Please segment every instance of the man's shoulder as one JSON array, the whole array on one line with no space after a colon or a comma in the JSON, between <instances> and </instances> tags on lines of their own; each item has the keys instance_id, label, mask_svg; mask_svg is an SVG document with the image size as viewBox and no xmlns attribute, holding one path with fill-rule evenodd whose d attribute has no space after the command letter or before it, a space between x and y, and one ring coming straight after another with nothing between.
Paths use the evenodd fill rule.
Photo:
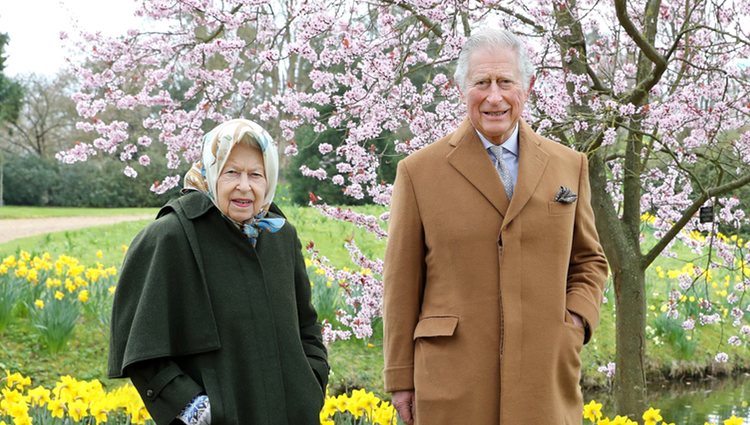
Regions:
<instances>
[{"instance_id":1,"label":"man's shoulder","mask_svg":"<svg viewBox=\"0 0 750 425\"><path fill-rule=\"evenodd\" d=\"M529 127L527 127L528 132L523 133L525 137L529 137L543 150L549 154L562 159L580 161L580 157L581 153L559 142L550 139L537 133Z\"/></svg>"},{"instance_id":2,"label":"man's shoulder","mask_svg":"<svg viewBox=\"0 0 750 425\"><path fill-rule=\"evenodd\" d=\"M427 145L406 157L403 161L410 166L426 162L432 162L438 158L445 158L452 149L453 148L449 143L457 131L454 131Z\"/></svg>"}]
</instances>

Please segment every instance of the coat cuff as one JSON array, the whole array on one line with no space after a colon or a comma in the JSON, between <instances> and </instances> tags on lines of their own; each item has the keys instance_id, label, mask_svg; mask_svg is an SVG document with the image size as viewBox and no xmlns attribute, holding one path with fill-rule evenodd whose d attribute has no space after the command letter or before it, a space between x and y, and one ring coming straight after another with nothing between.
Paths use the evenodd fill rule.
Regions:
<instances>
[{"instance_id":1,"label":"coat cuff","mask_svg":"<svg viewBox=\"0 0 750 425\"><path fill-rule=\"evenodd\" d=\"M599 307L592 302L587 298L578 294L571 293L566 296L566 307L568 310L577 314L584 320L585 325L585 333L584 344L590 340L591 336L598 325L599 321Z\"/></svg>"},{"instance_id":2,"label":"coat cuff","mask_svg":"<svg viewBox=\"0 0 750 425\"><path fill-rule=\"evenodd\" d=\"M410 390L414 390L414 369L413 365L406 366L392 367L385 368L383 373L384 377L385 391L390 392Z\"/></svg>"},{"instance_id":3,"label":"coat cuff","mask_svg":"<svg viewBox=\"0 0 750 425\"><path fill-rule=\"evenodd\" d=\"M139 374L138 363L128 366L128 373L134 385L140 394L146 408L156 423L160 425L172 423L187 403L203 391L202 387L186 374L175 364L170 362L168 366L160 370L149 379L145 379L145 374Z\"/></svg>"}]
</instances>

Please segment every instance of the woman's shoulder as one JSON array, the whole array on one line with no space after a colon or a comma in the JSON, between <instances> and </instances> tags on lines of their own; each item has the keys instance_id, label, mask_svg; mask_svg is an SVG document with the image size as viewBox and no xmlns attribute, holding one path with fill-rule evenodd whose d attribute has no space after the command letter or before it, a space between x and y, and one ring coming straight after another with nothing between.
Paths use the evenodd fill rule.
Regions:
<instances>
[{"instance_id":1,"label":"woman's shoulder","mask_svg":"<svg viewBox=\"0 0 750 425\"><path fill-rule=\"evenodd\" d=\"M280 208L274 203L272 203L266 216L268 218L281 219L285 220L283 225L278 231L273 234L274 237L285 239L289 238L295 240L298 238L297 231L295 227L289 220Z\"/></svg>"}]
</instances>

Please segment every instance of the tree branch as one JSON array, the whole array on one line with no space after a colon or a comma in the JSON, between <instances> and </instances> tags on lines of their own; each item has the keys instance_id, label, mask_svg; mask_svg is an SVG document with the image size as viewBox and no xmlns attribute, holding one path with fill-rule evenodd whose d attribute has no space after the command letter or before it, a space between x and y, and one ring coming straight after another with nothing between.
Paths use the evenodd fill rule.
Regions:
<instances>
[{"instance_id":1,"label":"tree branch","mask_svg":"<svg viewBox=\"0 0 750 425\"><path fill-rule=\"evenodd\" d=\"M658 67L662 67L666 69L667 64L665 60L647 40L642 36L640 32L635 26L627 14L626 5L626 0L614 0L615 6L616 14L621 25L626 32L646 56L653 63Z\"/></svg>"},{"instance_id":2,"label":"tree branch","mask_svg":"<svg viewBox=\"0 0 750 425\"><path fill-rule=\"evenodd\" d=\"M699 197L686 209L681 217L653 247L649 251L643 258L641 266L645 270L650 265L689 222L702 205L709 199L713 197L722 195L746 185L750 183L750 173L723 185L711 188L707 190Z\"/></svg>"},{"instance_id":3,"label":"tree branch","mask_svg":"<svg viewBox=\"0 0 750 425\"><path fill-rule=\"evenodd\" d=\"M402 1L394 0L383 0L384 3L394 6L397 6L409 12L418 20L430 31L434 33L438 38L442 38L443 32L438 25L425 16L418 13L412 5L406 4Z\"/></svg>"}]
</instances>

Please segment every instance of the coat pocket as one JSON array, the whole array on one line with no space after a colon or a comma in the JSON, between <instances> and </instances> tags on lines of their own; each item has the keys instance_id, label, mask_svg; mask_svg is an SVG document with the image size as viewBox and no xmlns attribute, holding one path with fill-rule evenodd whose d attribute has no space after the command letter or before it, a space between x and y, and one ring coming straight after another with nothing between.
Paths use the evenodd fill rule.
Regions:
<instances>
[{"instance_id":1,"label":"coat pocket","mask_svg":"<svg viewBox=\"0 0 750 425\"><path fill-rule=\"evenodd\" d=\"M227 423L233 423L234 421L227 422L227 418L220 386L215 371L212 369L203 369L201 373L206 394L208 396L211 408L211 423L215 425L219 425Z\"/></svg>"},{"instance_id":2,"label":"coat pocket","mask_svg":"<svg viewBox=\"0 0 750 425\"><path fill-rule=\"evenodd\" d=\"M570 203L563 203L555 201L550 201L548 204L548 213L553 216L560 215L565 215L573 213L576 209L577 201Z\"/></svg>"},{"instance_id":3,"label":"coat pocket","mask_svg":"<svg viewBox=\"0 0 750 425\"><path fill-rule=\"evenodd\" d=\"M452 336L457 328L459 318L456 316L447 316L428 316L420 319L415 329L413 335L414 341L418 338L448 336Z\"/></svg>"}]
</instances>

